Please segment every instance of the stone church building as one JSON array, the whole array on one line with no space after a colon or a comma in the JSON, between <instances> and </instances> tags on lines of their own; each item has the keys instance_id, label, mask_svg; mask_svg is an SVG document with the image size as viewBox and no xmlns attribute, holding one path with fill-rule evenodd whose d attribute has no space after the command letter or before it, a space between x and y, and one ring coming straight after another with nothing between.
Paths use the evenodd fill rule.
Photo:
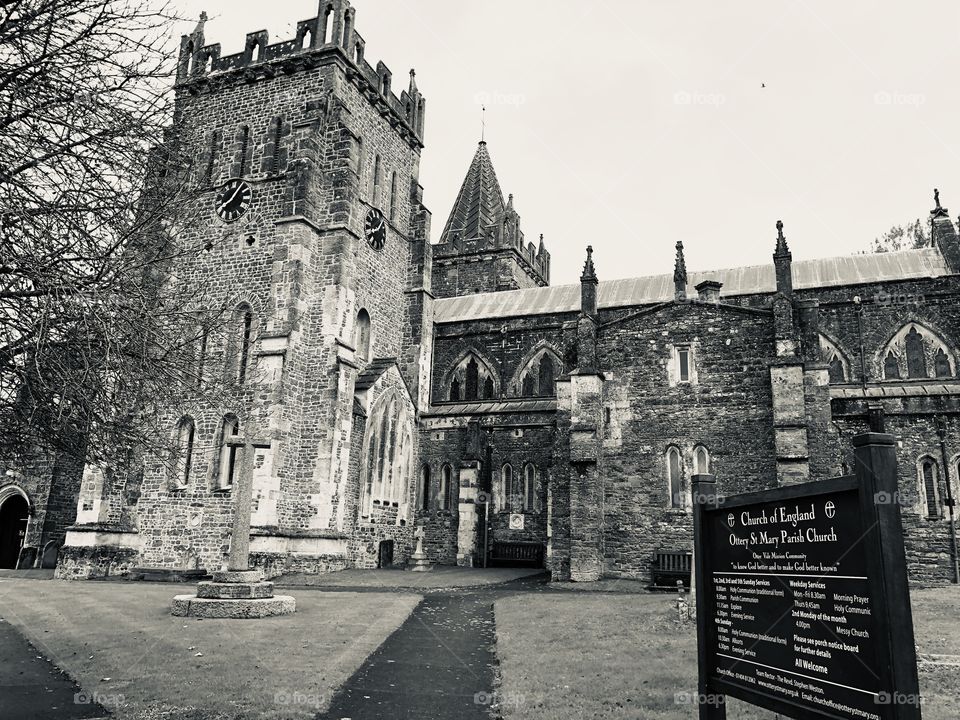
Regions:
<instances>
[{"instance_id":1,"label":"stone church building","mask_svg":"<svg viewBox=\"0 0 960 720\"><path fill-rule=\"evenodd\" d=\"M414 531L422 526L425 550L434 563L469 565L524 562L545 567L555 579L649 578L655 552L690 549L692 537L689 479L695 473L715 473L722 493L750 491L849 473L852 436L867 429L870 414L881 411L897 441L909 573L919 583L950 582L954 571L949 507L960 477L960 237L939 198L931 215L933 246L914 250L793 262L784 225L771 219L770 258L755 266L689 273L680 242L672 272L604 282L604 240L591 239L579 285L550 286L551 258L542 239L527 240L513 196L503 194L487 145L480 141L436 245L418 171L424 143L426 102L412 72L399 85L385 63L369 61L349 2L322 2L319 17L298 23L296 38L271 44L265 31L248 34L244 52L226 56L204 37L203 22L181 42L176 121L183 134L196 138L191 184L200 222L182 230L184 246L207 248L177 268L177 276L214 278L233 312L230 338L203 348L202 373L232 373L241 386L227 405L192 404L166 410L170 435L180 446L179 463L148 458L141 474L121 481L88 466L77 483L77 504L63 524L28 524L26 545L62 542L57 574L73 578L121 574L133 566L219 569L228 552L237 483L253 483L251 559L269 575L405 564L415 546ZM0 486L0 499L23 496L36 514L45 512L38 479L23 477Z\"/></svg>"}]
</instances>

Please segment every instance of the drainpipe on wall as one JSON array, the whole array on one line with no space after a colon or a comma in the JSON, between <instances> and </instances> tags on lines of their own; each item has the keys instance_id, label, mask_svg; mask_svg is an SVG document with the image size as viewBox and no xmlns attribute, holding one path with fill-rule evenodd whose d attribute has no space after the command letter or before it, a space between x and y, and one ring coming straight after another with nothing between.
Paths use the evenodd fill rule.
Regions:
<instances>
[{"instance_id":1,"label":"drainpipe on wall","mask_svg":"<svg viewBox=\"0 0 960 720\"><path fill-rule=\"evenodd\" d=\"M960 559L958 555L957 535L954 508L954 500L952 492L949 459L946 444L947 424L945 416L937 416L937 430L943 462L946 491L946 503L948 510L948 514L954 575L953 580L954 584L960 583Z\"/></svg>"}]
</instances>

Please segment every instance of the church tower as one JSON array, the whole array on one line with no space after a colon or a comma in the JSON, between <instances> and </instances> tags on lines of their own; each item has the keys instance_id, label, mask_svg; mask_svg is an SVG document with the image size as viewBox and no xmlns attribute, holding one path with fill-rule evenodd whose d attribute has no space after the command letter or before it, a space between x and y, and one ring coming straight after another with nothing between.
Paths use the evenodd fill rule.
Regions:
<instances>
[{"instance_id":1,"label":"church tower","mask_svg":"<svg viewBox=\"0 0 960 720\"><path fill-rule=\"evenodd\" d=\"M227 328L198 349L203 374L223 373L235 381L236 391L215 406L199 401L186 407L161 409L188 460L175 466L147 457L139 488L116 482L92 468L86 475L74 535L77 545L97 544L140 566L219 568L227 551L241 482L253 485L251 560L271 574L296 569L308 572L376 564L384 544L400 558L410 552L416 435L413 424L431 345L422 338L430 322L430 219L418 180L426 106L411 69L407 88L396 95L392 73L384 63L369 64L354 12L347 0L323 0L316 17L297 23L296 37L271 44L266 31L249 32L242 52L223 56L219 45L205 42L205 16L180 45L174 132L194 160L188 179L191 223L176 231L184 248L205 248L201 255L186 253L176 277L198 277L216 289L216 305L227 310ZM65 573L80 576L98 573L78 559Z\"/></svg>"},{"instance_id":2,"label":"church tower","mask_svg":"<svg viewBox=\"0 0 960 720\"><path fill-rule=\"evenodd\" d=\"M480 141L438 244L434 246L433 293L438 298L549 285L550 259L541 235L538 247L531 243L524 245L524 235L520 228L520 217L515 208L512 194L505 201L485 141Z\"/></svg>"}]
</instances>

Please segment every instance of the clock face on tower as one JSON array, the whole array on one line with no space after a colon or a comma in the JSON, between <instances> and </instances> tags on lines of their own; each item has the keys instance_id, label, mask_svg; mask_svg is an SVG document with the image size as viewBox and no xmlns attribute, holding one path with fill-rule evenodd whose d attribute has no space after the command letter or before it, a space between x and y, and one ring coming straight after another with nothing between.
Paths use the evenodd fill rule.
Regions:
<instances>
[{"instance_id":1,"label":"clock face on tower","mask_svg":"<svg viewBox=\"0 0 960 720\"><path fill-rule=\"evenodd\" d=\"M249 208L252 195L252 189L246 181L238 178L232 178L225 183L219 191L216 197L216 213L224 222L234 222L244 215Z\"/></svg>"},{"instance_id":2,"label":"clock face on tower","mask_svg":"<svg viewBox=\"0 0 960 720\"><path fill-rule=\"evenodd\" d=\"M377 209L373 208L368 213L366 217L365 228L365 237L372 248L378 251L384 247L386 236L386 223L383 214Z\"/></svg>"}]
</instances>

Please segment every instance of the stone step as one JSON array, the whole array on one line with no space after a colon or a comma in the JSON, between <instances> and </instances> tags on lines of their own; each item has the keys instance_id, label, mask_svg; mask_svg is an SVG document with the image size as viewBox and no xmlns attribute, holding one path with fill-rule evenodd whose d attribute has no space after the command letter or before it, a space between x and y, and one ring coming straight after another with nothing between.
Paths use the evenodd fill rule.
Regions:
<instances>
[{"instance_id":1,"label":"stone step","mask_svg":"<svg viewBox=\"0 0 960 720\"><path fill-rule=\"evenodd\" d=\"M172 615L180 617L221 618L252 619L295 613L295 599L290 596L276 596L269 598L239 599L199 598L195 595L180 595L174 597L172 605Z\"/></svg>"},{"instance_id":2,"label":"stone step","mask_svg":"<svg viewBox=\"0 0 960 720\"><path fill-rule=\"evenodd\" d=\"M273 596L274 583L270 582L242 583L229 583L202 581L197 584L197 597L203 598L239 599L261 598L269 598Z\"/></svg>"},{"instance_id":3,"label":"stone step","mask_svg":"<svg viewBox=\"0 0 960 720\"><path fill-rule=\"evenodd\" d=\"M212 578L214 582L221 583L255 583L260 582L264 579L260 570L245 570L243 571L216 571L212 573Z\"/></svg>"}]
</instances>

